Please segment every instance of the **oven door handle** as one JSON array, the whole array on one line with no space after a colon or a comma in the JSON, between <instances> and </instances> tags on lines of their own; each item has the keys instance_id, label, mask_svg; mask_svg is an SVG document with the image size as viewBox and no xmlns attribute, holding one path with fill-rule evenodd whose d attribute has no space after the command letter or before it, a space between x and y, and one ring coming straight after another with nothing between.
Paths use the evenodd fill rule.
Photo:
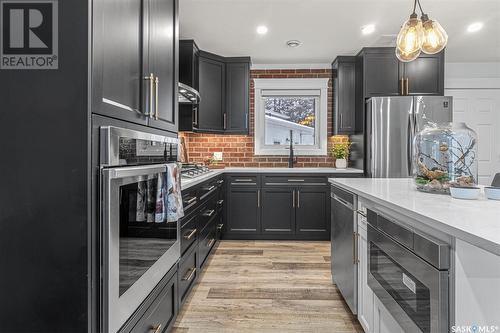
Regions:
<instances>
[{"instance_id":1,"label":"oven door handle","mask_svg":"<svg viewBox=\"0 0 500 333\"><path fill-rule=\"evenodd\" d=\"M156 164L152 165L125 167L103 169L103 175L108 179L116 179L130 177L134 177L153 174L162 173L166 171L167 164Z\"/></svg>"}]
</instances>

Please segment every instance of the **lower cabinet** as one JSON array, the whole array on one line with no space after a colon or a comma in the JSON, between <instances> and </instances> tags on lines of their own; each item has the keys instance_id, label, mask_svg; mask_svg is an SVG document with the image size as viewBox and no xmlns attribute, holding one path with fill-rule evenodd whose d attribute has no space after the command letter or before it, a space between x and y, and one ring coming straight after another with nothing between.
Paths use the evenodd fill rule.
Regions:
<instances>
[{"instance_id":1,"label":"lower cabinet","mask_svg":"<svg viewBox=\"0 0 500 333\"><path fill-rule=\"evenodd\" d=\"M199 273L197 265L198 259L198 254L197 247L193 247L186 255L184 255L179 263L178 275L179 281L178 280L179 298L179 305L183 304Z\"/></svg>"},{"instance_id":2,"label":"lower cabinet","mask_svg":"<svg viewBox=\"0 0 500 333\"><path fill-rule=\"evenodd\" d=\"M386 332L395 333L406 333L403 329L392 316L390 313L376 296L374 296L373 329L371 332L378 333L388 333Z\"/></svg>"},{"instance_id":3,"label":"lower cabinet","mask_svg":"<svg viewBox=\"0 0 500 333\"><path fill-rule=\"evenodd\" d=\"M260 190L251 185L230 185L229 188L227 202L227 224L226 233L251 234L256 234L260 233Z\"/></svg>"},{"instance_id":4,"label":"lower cabinet","mask_svg":"<svg viewBox=\"0 0 500 333\"><path fill-rule=\"evenodd\" d=\"M330 191L328 186L299 186L296 191L296 233L300 235L308 236L314 239L320 238L326 234L328 235L330 226Z\"/></svg>"},{"instance_id":5,"label":"lower cabinet","mask_svg":"<svg viewBox=\"0 0 500 333\"><path fill-rule=\"evenodd\" d=\"M261 218L262 232L272 234L272 233L283 234L293 234L295 227L295 189L293 188L280 187L276 188L267 188L262 190Z\"/></svg>"}]
</instances>

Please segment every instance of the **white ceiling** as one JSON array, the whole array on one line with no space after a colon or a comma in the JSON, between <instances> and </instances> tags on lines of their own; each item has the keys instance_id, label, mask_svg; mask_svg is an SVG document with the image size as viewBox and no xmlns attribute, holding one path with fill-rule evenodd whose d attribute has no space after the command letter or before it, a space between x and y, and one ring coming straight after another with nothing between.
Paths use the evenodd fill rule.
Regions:
<instances>
[{"instance_id":1,"label":"white ceiling","mask_svg":"<svg viewBox=\"0 0 500 333\"><path fill-rule=\"evenodd\" d=\"M364 46L386 46L387 41L393 40L404 20L409 16L413 1L409 0L180 0L180 38L193 38L201 49L227 56L251 56L253 64L319 64L329 63L338 55L353 55ZM447 62L500 62L500 0L421 0L423 8L431 18L436 18L448 32ZM479 21L484 22L484 29L474 34L465 32L467 25ZM362 36L361 27L367 24L376 24L376 30L372 35ZM286 46L285 42L292 39L297 39L303 42L303 46L293 49ZM266 25L269 29L267 35L261 36L256 33L257 25Z\"/></svg>"}]
</instances>

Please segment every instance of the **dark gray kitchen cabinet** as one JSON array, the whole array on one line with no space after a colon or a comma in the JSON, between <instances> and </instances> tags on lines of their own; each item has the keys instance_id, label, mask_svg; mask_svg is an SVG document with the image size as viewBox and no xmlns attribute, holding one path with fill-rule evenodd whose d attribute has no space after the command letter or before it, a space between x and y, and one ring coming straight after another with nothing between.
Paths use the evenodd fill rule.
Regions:
<instances>
[{"instance_id":1,"label":"dark gray kitchen cabinet","mask_svg":"<svg viewBox=\"0 0 500 333\"><path fill-rule=\"evenodd\" d=\"M402 82L402 75L400 75L400 63L396 56L393 48L364 48L358 56L362 56L363 62L362 66L363 72L362 81L363 79L363 96L366 98L377 96L397 96L403 93L401 86Z\"/></svg>"},{"instance_id":2,"label":"dark gray kitchen cabinet","mask_svg":"<svg viewBox=\"0 0 500 333\"><path fill-rule=\"evenodd\" d=\"M219 132L223 131L224 127L225 99L225 64L222 58L200 50L199 65L199 90L201 100L198 109L198 115L199 121L197 130L209 132Z\"/></svg>"},{"instance_id":3,"label":"dark gray kitchen cabinet","mask_svg":"<svg viewBox=\"0 0 500 333\"><path fill-rule=\"evenodd\" d=\"M405 87L405 95L444 95L444 52L434 55L421 54L416 60L406 63L401 63L400 71L402 72L402 76L405 80L404 89Z\"/></svg>"},{"instance_id":4,"label":"dark gray kitchen cabinet","mask_svg":"<svg viewBox=\"0 0 500 333\"><path fill-rule=\"evenodd\" d=\"M340 134L344 135L353 134L356 128L356 97L355 93L356 89L356 57L352 56L338 56L332 64L333 82L333 129L335 136Z\"/></svg>"},{"instance_id":5,"label":"dark gray kitchen cabinet","mask_svg":"<svg viewBox=\"0 0 500 333\"><path fill-rule=\"evenodd\" d=\"M227 225L225 229L227 233L248 234L256 234L260 233L260 200L261 190L256 186L239 184L237 185L229 185L227 195Z\"/></svg>"},{"instance_id":6,"label":"dark gray kitchen cabinet","mask_svg":"<svg viewBox=\"0 0 500 333\"><path fill-rule=\"evenodd\" d=\"M262 189L261 206L261 217L262 233L293 234L295 229L295 189L288 187L272 187Z\"/></svg>"},{"instance_id":7,"label":"dark gray kitchen cabinet","mask_svg":"<svg viewBox=\"0 0 500 333\"><path fill-rule=\"evenodd\" d=\"M226 58L226 99L225 114L223 119L224 123L224 130L226 133L239 134L248 134L249 101L250 67L250 58L246 57L244 58Z\"/></svg>"},{"instance_id":8,"label":"dark gray kitchen cabinet","mask_svg":"<svg viewBox=\"0 0 500 333\"><path fill-rule=\"evenodd\" d=\"M329 232L330 226L329 214L330 206L329 189L325 186L302 186L297 188L296 211L296 233L304 235L321 235Z\"/></svg>"},{"instance_id":9,"label":"dark gray kitchen cabinet","mask_svg":"<svg viewBox=\"0 0 500 333\"><path fill-rule=\"evenodd\" d=\"M158 128L174 132L177 132L178 120L177 122L178 106L177 93L178 71L178 44L176 18L178 15L177 1L173 0L150 0L149 31L149 72L154 74L157 78L155 81L155 112L154 116L149 118L149 126Z\"/></svg>"},{"instance_id":10,"label":"dark gray kitchen cabinet","mask_svg":"<svg viewBox=\"0 0 500 333\"><path fill-rule=\"evenodd\" d=\"M178 0L140 0L110 1L98 0L93 3L93 38L92 71L92 112L110 117L171 131L177 131L176 119L177 105L176 95L177 83L176 65L177 57L177 8Z\"/></svg>"}]
</instances>

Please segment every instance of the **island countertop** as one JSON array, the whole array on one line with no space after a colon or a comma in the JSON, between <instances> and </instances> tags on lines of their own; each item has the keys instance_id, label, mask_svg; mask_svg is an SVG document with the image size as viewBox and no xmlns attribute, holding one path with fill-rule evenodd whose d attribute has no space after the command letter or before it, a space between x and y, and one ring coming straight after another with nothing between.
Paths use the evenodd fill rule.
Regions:
<instances>
[{"instance_id":1,"label":"island countertop","mask_svg":"<svg viewBox=\"0 0 500 333\"><path fill-rule=\"evenodd\" d=\"M345 189L378 204L396 211L418 222L475 245L500 256L500 201L489 200L482 194L479 200L465 200L455 199L448 195L433 194L417 191L412 179L346 178L329 178L330 183Z\"/></svg>"}]
</instances>

